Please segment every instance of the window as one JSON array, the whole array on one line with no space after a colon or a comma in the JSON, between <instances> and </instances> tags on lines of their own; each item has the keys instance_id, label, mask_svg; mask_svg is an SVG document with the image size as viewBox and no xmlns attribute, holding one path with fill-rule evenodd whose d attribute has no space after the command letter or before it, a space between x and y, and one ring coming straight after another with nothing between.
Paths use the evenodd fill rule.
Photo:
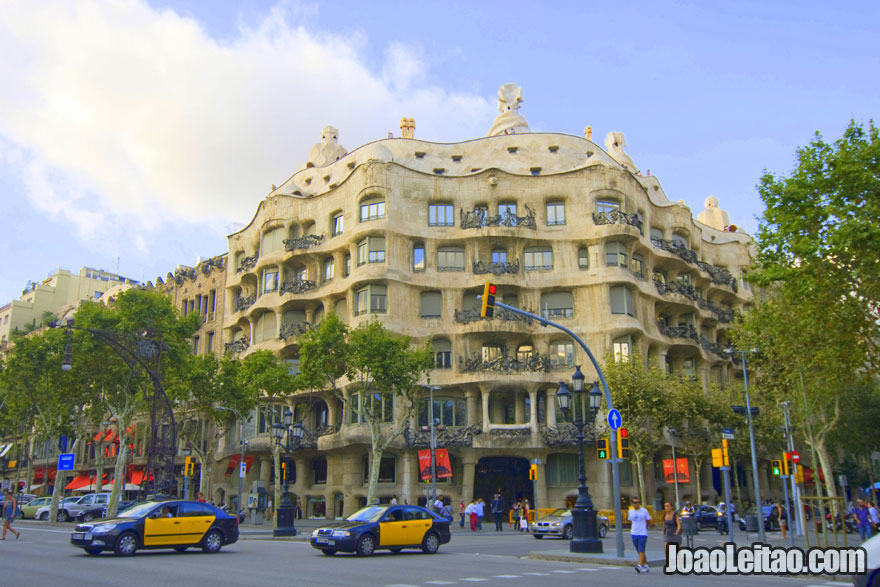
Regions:
<instances>
[{"instance_id":1,"label":"window","mask_svg":"<svg viewBox=\"0 0 880 587\"><path fill-rule=\"evenodd\" d=\"M344 258L343 277L348 277L351 272L351 254L346 254Z\"/></svg>"},{"instance_id":2,"label":"window","mask_svg":"<svg viewBox=\"0 0 880 587\"><path fill-rule=\"evenodd\" d=\"M552 292L542 294L540 305L542 316L546 318L569 318L573 317L573 297L571 292Z\"/></svg>"},{"instance_id":3,"label":"window","mask_svg":"<svg viewBox=\"0 0 880 587\"><path fill-rule=\"evenodd\" d=\"M679 320L679 326L689 326L696 329L696 320L694 312L690 312L680 315Z\"/></svg>"},{"instance_id":4,"label":"window","mask_svg":"<svg viewBox=\"0 0 880 587\"><path fill-rule=\"evenodd\" d=\"M577 455L571 454L550 454L547 459L546 476L546 481L548 485L557 485L576 486L578 477L579 465Z\"/></svg>"},{"instance_id":5,"label":"window","mask_svg":"<svg viewBox=\"0 0 880 587\"><path fill-rule=\"evenodd\" d=\"M351 406L349 419L351 424L366 423L366 415L369 413L385 422L389 422L393 421L393 396L389 394L382 394L376 393L368 394L366 401L363 394L359 392L351 395L349 401Z\"/></svg>"},{"instance_id":6,"label":"window","mask_svg":"<svg viewBox=\"0 0 880 587\"><path fill-rule=\"evenodd\" d=\"M266 312L257 319L254 330L254 342L256 343L275 338L277 329L276 328L276 320L274 312Z\"/></svg>"},{"instance_id":7,"label":"window","mask_svg":"<svg viewBox=\"0 0 880 587\"><path fill-rule=\"evenodd\" d=\"M686 238L680 235L676 234L674 234L671 240L681 246L685 248L687 248L688 244Z\"/></svg>"},{"instance_id":8,"label":"window","mask_svg":"<svg viewBox=\"0 0 880 587\"><path fill-rule=\"evenodd\" d=\"M574 366L574 345L570 342L552 342L549 347L549 353L551 366Z\"/></svg>"},{"instance_id":9,"label":"window","mask_svg":"<svg viewBox=\"0 0 880 587\"><path fill-rule=\"evenodd\" d=\"M427 291L420 294L420 317L434 319L442 317L442 294L438 291Z\"/></svg>"},{"instance_id":10,"label":"window","mask_svg":"<svg viewBox=\"0 0 880 587\"><path fill-rule=\"evenodd\" d=\"M642 279L645 279L644 264L643 259L639 256L633 255L631 262L631 270L634 275Z\"/></svg>"},{"instance_id":11,"label":"window","mask_svg":"<svg viewBox=\"0 0 880 587\"><path fill-rule=\"evenodd\" d=\"M564 203L560 202L552 202L547 204L547 225L550 226L566 224Z\"/></svg>"},{"instance_id":12,"label":"window","mask_svg":"<svg viewBox=\"0 0 880 587\"><path fill-rule=\"evenodd\" d=\"M619 362L630 359L632 355L633 342L631 336L625 336L614 339L613 344L613 351L615 362Z\"/></svg>"},{"instance_id":13,"label":"window","mask_svg":"<svg viewBox=\"0 0 880 587\"><path fill-rule=\"evenodd\" d=\"M193 354L197 355L199 354L200 342L200 336L197 335L193 337Z\"/></svg>"},{"instance_id":14,"label":"window","mask_svg":"<svg viewBox=\"0 0 880 587\"><path fill-rule=\"evenodd\" d=\"M548 271L553 269L553 256L552 249L548 247L533 247L535 248L526 249L524 253L524 266L526 271Z\"/></svg>"},{"instance_id":15,"label":"window","mask_svg":"<svg viewBox=\"0 0 880 587\"><path fill-rule=\"evenodd\" d=\"M377 201L372 201L361 204L360 209L360 221L364 222L384 218L385 216L385 203L382 199Z\"/></svg>"},{"instance_id":16,"label":"window","mask_svg":"<svg viewBox=\"0 0 880 587\"><path fill-rule=\"evenodd\" d=\"M384 237L368 237L359 243L357 247L357 262L359 266L368 263L384 263L385 259L385 241Z\"/></svg>"},{"instance_id":17,"label":"window","mask_svg":"<svg viewBox=\"0 0 880 587\"><path fill-rule=\"evenodd\" d=\"M279 250L283 247L283 241L285 234L283 229L278 228L267 231L263 234L261 246L261 255L264 256L272 252Z\"/></svg>"},{"instance_id":18,"label":"window","mask_svg":"<svg viewBox=\"0 0 880 587\"><path fill-rule=\"evenodd\" d=\"M680 283L686 285L691 285L692 283L691 275L688 273L681 273L677 276L676 280Z\"/></svg>"},{"instance_id":19,"label":"window","mask_svg":"<svg viewBox=\"0 0 880 587\"><path fill-rule=\"evenodd\" d=\"M520 345L517 349L516 356L518 361L523 362L527 361L531 358L534 353L534 349L532 345Z\"/></svg>"},{"instance_id":20,"label":"window","mask_svg":"<svg viewBox=\"0 0 880 587\"><path fill-rule=\"evenodd\" d=\"M627 253L625 245L619 241L612 241L606 244L606 265L610 267L618 266L624 268L628 268L627 257Z\"/></svg>"},{"instance_id":21,"label":"window","mask_svg":"<svg viewBox=\"0 0 880 587\"><path fill-rule=\"evenodd\" d=\"M451 204L429 204L429 226L454 226L453 205Z\"/></svg>"},{"instance_id":22,"label":"window","mask_svg":"<svg viewBox=\"0 0 880 587\"><path fill-rule=\"evenodd\" d=\"M435 420L439 420L438 424L446 426L467 426L467 413L466 400L461 398L439 397L435 396L433 399L433 415ZM419 426L430 426L429 413L429 402L428 398L424 398L420 403L418 419Z\"/></svg>"},{"instance_id":23,"label":"window","mask_svg":"<svg viewBox=\"0 0 880 587\"><path fill-rule=\"evenodd\" d=\"M503 352L501 347L496 345L483 345L481 351L482 361L486 362L495 360L503 357Z\"/></svg>"},{"instance_id":24,"label":"window","mask_svg":"<svg viewBox=\"0 0 880 587\"><path fill-rule=\"evenodd\" d=\"M356 314L359 315L367 313L386 313L386 307L387 287L384 285L375 284L357 291L356 296Z\"/></svg>"},{"instance_id":25,"label":"window","mask_svg":"<svg viewBox=\"0 0 880 587\"><path fill-rule=\"evenodd\" d=\"M494 249L492 252L492 263L496 263L499 264L507 262L507 251L504 249Z\"/></svg>"},{"instance_id":26,"label":"window","mask_svg":"<svg viewBox=\"0 0 880 587\"><path fill-rule=\"evenodd\" d=\"M610 213L616 211L620 211L621 207L620 203L616 201L610 200L597 200L597 211L599 214L606 213Z\"/></svg>"},{"instance_id":27,"label":"window","mask_svg":"<svg viewBox=\"0 0 880 587\"><path fill-rule=\"evenodd\" d=\"M343 230L343 216L341 212L340 212L332 216L331 225L331 232L332 236L336 236L342 234Z\"/></svg>"},{"instance_id":28,"label":"window","mask_svg":"<svg viewBox=\"0 0 880 587\"><path fill-rule=\"evenodd\" d=\"M330 281L334 278L335 268L335 263L332 257L325 260L323 264L323 281Z\"/></svg>"},{"instance_id":29,"label":"window","mask_svg":"<svg viewBox=\"0 0 880 587\"><path fill-rule=\"evenodd\" d=\"M579 247L577 254L577 261L579 269L589 269L589 256L587 247Z\"/></svg>"},{"instance_id":30,"label":"window","mask_svg":"<svg viewBox=\"0 0 880 587\"><path fill-rule=\"evenodd\" d=\"M504 219L508 214L513 217L515 217L517 212L517 207L516 203L512 202L505 203L500 203L498 209L498 214Z\"/></svg>"},{"instance_id":31,"label":"window","mask_svg":"<svg viewBox=\"0 0 880 587\"><path fill-rule=\"evenodd\" d=\"M450 341L442 339L432 341L433 350L435 354L435 365L437 369L447 369L451 368L451 351L452 349Z\"/></svg>"},{"instance_id":32,"label":"window","mask_svg":"<svg viewBox=\"0 0 880 587\"><path fill-rule=\"evenodd\" d=\"M413 271L425 271L425 248L423 244L416 244L413 249Z\"/></svg>"},{"instance_id":33,"label":"window","mask_svg":"<svg viewBox=\"0 0 880 587\"><path fill-rule=\"evenodd\" d=\"M294 270L294 279L297 281L305 281L307 278L307 269L304 267L299 267Z\"/></svg>"},{"instance_id":34,"label":"window","mask_svg":"<svg viewBox=\"0 0 880 587\"><path fill-rule=\"evenodd\" d=\"M277 269L268 269L264 271L263 278L263 293L267 293L274 292L278 290L278 273Z\"/></svg>"},{"instance_id":35,"label":"window","mask_svg":"<svg viewBox=\"0 0 880 587\"><path fill-rule=\"evenodd\" d=\"M664 236L662 230L658 228L651 228L650 231L650 238L653 240L664 240Z\"/></svg>"},{"instance_id":36,"label":"window","mask_svg":"<svg viewBox=\"0 0 880 587\"><path fill-rule=\"evenodd\" d=\"M325 485L327 482L327 462L325 458L317 458L312 461L312 484L317 485Z\"/></svg>"},{"instance_id":37,"label":"window","mask_svg":"<svg viewBox=\"0 0 880 587\"><path fill-rule=\"evenodd\" d=\"M437 250L437 271L464 271L465 267L464 257L465 253L464 248L460 247L444 247Z\"/></svg>"},{"instance_id":38,"label":"window","mask_svg":"<svg viewBox=\"0 0 880 587\"><path fill-rule=\"evenodd\" d=\"M215 333L212 331L207 333L207 342L206 349L208 353L213 352L214 346L214 339Z\"/></svg>"},{"instance_id":39,"label":"window","mask_svg":"<svg viewBox=\"0 0 880 587\"><path fill-rule=\"evenodd\" d=\"M382 483L395 483L395 474L396 458L392 456L390 457L383 456L380 462L377 482ZM365 454L362 460L363 472L363 483L368 485L370 474L370 458L369 454Z\"/></svg>"},{"instance_id":40,"label":"window","mask_svg":"<svg viewBox=\"0 0 880 587\"><path fill-rule=\"evenodd\" d=\"M653 272L654 280L664 285L668 284L668 279L667 272L656 268Z\"/></svg>"},{"instance_id":41,"label":"window","mask_svg":"<svg viewBox=\"0 0 880 587\"><path fill-rule=\"evenodd\" d=\"M695 360L692 358L687 358L682 361L681 368L681 372L683 377L688 377L692 378L696 376L695 364Z\"/></svg>"},{"instance_id":42,"label":"window","mask_svg":"<svg viewBox=\"0 0 880 587\"><path fill-rule=\"evenodd\" d=\"M612 314L625 314L630 316L634 316L634 310L631 290L624 286L615 286L610 289L611 295L611 308Z\"/></svg>"}]
</instances>

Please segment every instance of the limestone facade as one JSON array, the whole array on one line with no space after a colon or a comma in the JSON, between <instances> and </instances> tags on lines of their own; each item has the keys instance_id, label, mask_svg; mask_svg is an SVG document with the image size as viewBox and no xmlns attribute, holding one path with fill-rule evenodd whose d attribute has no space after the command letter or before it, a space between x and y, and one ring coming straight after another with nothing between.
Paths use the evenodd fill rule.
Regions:
<instances>
[{"instance_id":1,"label":"limestone facade","mask_svg":"<svg viewBox=\"0 0 880 587\"><path fill-rule=\"evenodd\" d=\"M383 139L348 152L340 147L303 168L261 202L249 226L229 236L229 248L222 308L224 350L242 355L268 348L298 369L297 337L333 310L353 327L376 316L390 329L433 344L437 361L430 378L440 425L438 447L449 449L453 475L437 487L455 505L474 496L487 500L501 486L508 501L523 495L542 507L563 506L576 495L577 451L556 410L555 391L579 364L590 382L597 377L587 358L562 332L500 312L491 320L480 320L476 297L487 280L499 285L499 300L543 315L567 326L583 338L596 356L638 354L671 371L719 383L734 375L723 352L734 315L750 303L752 295L740 276L750 261L750 237L697 223L686 205L669 201L655 176L642 176L623 149L623 134L609 135L611 155L589 139L565 134L529 132L523 118L514 132L446 145L408 138ZM342 402L328 394L311 393L289 398L310 434L306 447L289 455L293 491L300 496L305 515L335 517L349 514L365 501L370 432ZM404 436L382 461L379 498L423 502L426 486L419 482L417 450L427 446L425 401ZM268 432L283 406L267 406L247 424L248 452L253 458L245 491L254 481L273 482ZM587 449L589 487L597 507L611 508L610 468ZM228 502L238 480L221 465L213 480L212 499ZM224 462L239 450L236 432L221 439L217 458ZM661 475L648 471L648 496L669 495ZM543 462L534 495L526 473L531 459ZM623 495L635 493L633 473L624 465ZM712 494L710 469L705 469L704 495ZM509 89L503 95L518 108L520 96ZM400 417L400 405L388 417Z\"/></svg>"}]
</instances>

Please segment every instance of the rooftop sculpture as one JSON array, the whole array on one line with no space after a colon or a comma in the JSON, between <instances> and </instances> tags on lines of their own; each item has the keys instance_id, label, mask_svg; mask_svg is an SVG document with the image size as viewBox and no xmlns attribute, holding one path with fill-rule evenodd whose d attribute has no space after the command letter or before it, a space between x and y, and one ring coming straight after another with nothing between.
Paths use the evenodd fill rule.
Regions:
<instances>
[{"instance_id":1,"label":"rooftop sculpture","mask_svg":"<svg viewBox=\"0 0 880 587\"><path fill-rule=\"evenodd\" d=\"M524 117L518 111L522 101L521 88L515 84L509 83L501 86L498 91L498 108L501 113L494 121L492 126L487 136L494 136L526 133L530 133L531 131Z\"/></svg>"}]
</instances>

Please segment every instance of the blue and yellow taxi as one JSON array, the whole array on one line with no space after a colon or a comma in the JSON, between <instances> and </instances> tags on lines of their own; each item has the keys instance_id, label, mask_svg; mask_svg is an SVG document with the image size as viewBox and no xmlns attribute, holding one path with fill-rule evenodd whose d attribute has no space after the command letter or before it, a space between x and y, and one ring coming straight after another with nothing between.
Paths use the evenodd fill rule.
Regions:
<instances>
[{"instance_id":1,"label":"blue and yellow taxi","mask_svg":"<svg viewBox=\"0 0 880 587\"><path fill-rule=\"evenodd\" d=\"M420 549L425 553L432 554L437 552L441 544L449 543L451 537L449 521L436 515L422 507L405 505L376 505L366 507L356 512L343 521L330 523L317 528L312 533L310 543L313 547L322 551L325 555L333 555L339 552L355 553L360 556L371 556L377 550L388 550L398 552L404 549Z\"/></svg>"},{"instance_id":2,"label":"blue and yellow taxi","mask_svg":"<svg viewBox=\"0 0 880 587\"><path fill-rule=\"evenodd\" d=\"M89 555L96 555L107 550L119 556L130 556L140 549L173 549L181 553L191 547L200 547L205 553L217 553L223 546L237 542L239 535L238 518L206 503L186 500L171 500L167 501L153 501L137 504L122 512L115 518L80 524L75 527L71 536L71 545L84 549Z\"/></svg>"}]
</instances>

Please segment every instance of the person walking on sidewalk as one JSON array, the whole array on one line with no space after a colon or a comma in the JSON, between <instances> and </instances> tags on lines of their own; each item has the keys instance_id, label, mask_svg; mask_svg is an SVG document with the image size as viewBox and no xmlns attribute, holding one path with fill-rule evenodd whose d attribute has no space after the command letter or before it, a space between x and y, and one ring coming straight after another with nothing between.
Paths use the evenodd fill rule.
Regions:
<instances>
[{"instance_id":1,"label":"person walking on sidewalk","mask_svg":"<svg viewBox=\"0 0 880 587\"><path fill-rule=\"evenodd\" d=\"M471 503L466 507L465 511L465 515L468 516L471 531L475 533L477 526L477 510L476 506L477 500L473 499Z\"/></svg>"},{"instance_id":2,"label":"person walking on sidewalk","mask_svg":"<svg viewBox=\"0 0 880 587\"><path fill-rule=\"evenodd\" d=\"M631 538L636 551L638 554L638 560L634 570L639 573L648 573L649 569L645 552L648 534L647 527L649 525L653 526L653 522L650 515L646 509L641 507L640 502L640 498L633 498L631 502L632 506L628 511L627 518L631 525Z\"/></svg>"},{"instance_id":3,"label":"person walking on sidewalk","mask_svg":"<svg viewBox=\"0 0 880 587\"><path fill-rule=\"evenodd\" d=\"M463 501L461 501L460 504L459 508L460 522L459 526L464 529L465 523L466 507Z\"/></svg>"},{"instance_id":4,"label":"person walking on sidewalk","mask_svg":"<svg viewBox=\"0 0 880 587\"><path fill-rule=\"evenodd\" d=\"M870 538L872 534L870 523L870 517L868 509L864 501L858 500L858 504L854 512L855 517L858 524L858 529L863 542Z\"/></svg>"},{"instance_id":5,"label":"person walking on sidewalk","mask_svg":"<svg viewBox=\"0 0 880 587\"><path fill-rule=\"evenodd\" d=\"M482 498L481 498L476 501L475 505L475 509L477 516L477 530L482 532L482 523L484 516L484 512L485 504Z\"/></svg>"},{"instance_id":6,"label":"person walking on sidewalk","mask_svg":"<svg viewBox=\"0 0 880 587\"><path fill-rule=\"evenodd\" d=\"M519 531L528 531L529 505L528 499L523 499L522 502L520 514L520 520Z\"/></svg>"},{"instance_id":7,"label":"person walking on sidewalk","mask_svg":"<svg viewBox=\"0 0 880 587\"><path fill-rule=\"evenodd\" d=\"M11 531L16 536L16 540L20 538L20 533L13 529L11 525L14 520L17 509L17 501L15 497L11 492L7 491L5 494L5 499L3 513L3 529L1 541L6 539L7 531Z\"/></svg>"},{"instance_id":8,"label":"person walking on sidewalk","mask_svg":"<svg viewBox=\"0 0 880 587\"><path fill-rule=\"evenodd\" d=\"M784 541L787 536L788 517L788 513L783 503L781 501L777 503L777 512L778 522L780 526L781 532L781 537Z\"/></svg>"},{"instance_id":9,"label":"person walking on sidewalk","mask_svg":"<svg viewBox=\"0 0 880 587\"><path fill-rule=\"evenodd\" d=\"M669 544L675 544L680 545L682 541L682 528L678 513L674 509L671 503L667 502L664 506L665 511L664 518L664 545L667 562L669 558Z\"/></svg>"},{"instance_id":10,"label":"person walking on sidewalk","mask_svg":"<svg viewBox=\"0 0 880 587\"><path fill-rule=\"evenodd\" d=\"M521 500L517 500L514 504L513 509L511 520L511 529L519 529L520 522L521 504Z\"/></svg>"},{"instance_id":11,"label":"person walking on sidewalk","mask_svg":"<svg viewBox=\"0 0 880 587\"><path fill-rule=\"evenodd\" d=\"M491 504L491 510L495 523L495 528L496 532L503 531L503 499L500 493L496 493Z\"/></svg>"}]
</instances>

